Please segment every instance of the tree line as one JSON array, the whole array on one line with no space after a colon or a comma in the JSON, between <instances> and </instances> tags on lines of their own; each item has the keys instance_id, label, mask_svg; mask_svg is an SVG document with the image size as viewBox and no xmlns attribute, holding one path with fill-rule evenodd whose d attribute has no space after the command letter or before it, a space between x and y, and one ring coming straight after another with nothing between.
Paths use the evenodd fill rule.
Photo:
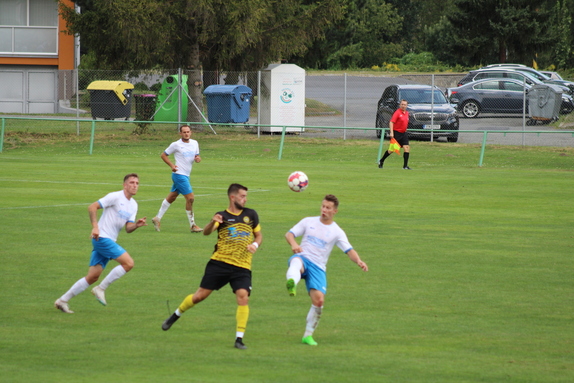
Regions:
<instances>
[{"instance_id":1,"label":"tree line","mask_svg":"<svg viewBox=\"0 0 574 383\"><path fill-rule=\"evenodd\" d=\"M574 0L260 0L74 0L80 12L60 2L60 11L67 23L69 33L79 34L82 48L82 67L90 69L135 69L176 68L237 71L256 71L270 63L286 60L309 69L341 69L368 68L395 62L409 55L423 53L432 60L448 66L465 68L500 62L522 63L546 68L565 69L574 68L574 57L572 53Z\"/></svg>"}]
</instances>

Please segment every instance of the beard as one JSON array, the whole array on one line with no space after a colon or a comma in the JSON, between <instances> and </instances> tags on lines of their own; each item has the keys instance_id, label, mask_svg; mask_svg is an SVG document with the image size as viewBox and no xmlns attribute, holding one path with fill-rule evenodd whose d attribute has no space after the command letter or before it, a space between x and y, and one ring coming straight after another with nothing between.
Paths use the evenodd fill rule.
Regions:
<instances>
[{"instance_id":1,"label":"beard","mask_svg":"<svg viewBox=\"0 0 574 383\"><path fill-rule=\"evenodd\" d=\"M244 207L243 205L236 201L234 201L234 205L236 209L242 210Z\"/></svg>"}]
</instances>

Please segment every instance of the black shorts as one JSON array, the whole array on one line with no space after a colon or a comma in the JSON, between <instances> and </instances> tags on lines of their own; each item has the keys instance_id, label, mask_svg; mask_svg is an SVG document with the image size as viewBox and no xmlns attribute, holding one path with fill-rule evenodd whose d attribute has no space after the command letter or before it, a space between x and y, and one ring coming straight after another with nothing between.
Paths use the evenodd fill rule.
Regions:
<instances>
[{"instance_id":1,"label":"black shorts","mask_svg":"<svg viewBox=\"0 0 574 383\"><path fill-rule=\"evenodd\" d=\"M251 270L239 267L223 262L214 260L210 260L206 266L204 275L199 287L210 290L217 290L229 283L234 293L240 289L246 289L250 295L252 287L251 282L252 278L251 274Z\"/></svg>"},{"instance_id":2,"label":"black shorts","mask_svg":"<svg viewBox=\"0 0 574 383\"><path fill-rule=\"evenodd\" d=\"M395 131L393 132L395 140L402 146L409 145L408 133L406 132L403 133Z\"/></svg>"}]
</instances>

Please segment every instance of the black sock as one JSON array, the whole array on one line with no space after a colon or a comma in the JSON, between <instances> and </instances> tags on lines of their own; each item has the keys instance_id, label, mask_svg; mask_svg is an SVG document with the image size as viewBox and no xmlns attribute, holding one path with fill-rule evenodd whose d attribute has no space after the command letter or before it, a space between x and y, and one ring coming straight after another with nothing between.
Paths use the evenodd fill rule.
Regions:
<instances>
[{"instance_id":1,"label":"black sock","mask_svg":"<svg viewBox=\"0 0 574 383\"><path fill-rule=\"evenodd\" d=\"M404 162L404 167L407 167L408 166L409 154L410 154L409 152L405 152L404 154L403 152Z\"/></svg>"},{"instance_id":2,"label":"black sock","mask_svg":"<svg viewBox=\"0 0 574 383\"><path fill-rule=\"evenodd\" d=\"M390 156L390 154L392 154L387 151L386 150L383 156L380 160L379 163L383 163L388 156Z\"/></svg>"}]
</instances>

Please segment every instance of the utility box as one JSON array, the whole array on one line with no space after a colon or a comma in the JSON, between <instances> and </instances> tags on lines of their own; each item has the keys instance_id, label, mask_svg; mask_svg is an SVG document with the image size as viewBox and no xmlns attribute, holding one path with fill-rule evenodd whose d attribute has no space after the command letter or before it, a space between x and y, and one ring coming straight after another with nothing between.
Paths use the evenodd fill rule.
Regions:
<instances>
[{"instance_id":1,"label":"utility box","mask_svg":"<svg viewBox=\"0 0 574 383\"><path fill-rule=\"evenodd\" d=\"M154 121L173 121L177 122L182 121L187 121L188 101L187 103L188 87L187 81L188 79L188 75L170 75L165 78L158 94L157 99L156 111L154 117ZM182 111L178 119L178 110Z\"/></svg>"},{"instance_id":2,"label":"utility box","mask_svg":"<svg viewBox=\"0 0 574 383\"><path fill-rule=\"evenodd\" d=\"M127 120L131 114L131 97L134 86L131 83L123 81L94 81L88 85L87 89L90 93L90 105L93 120L99 117L107 120L111 120L117 118L124 118Z\"/></svg>"},{"instance_id":3,"label":"utility box","mask_svg":"<svg viewBox=\"0 0 574 383\"><path fill-rule=\"evenodd\" d=\"M528 92L528 100L529 112L531 119L536 120L548 121L558 119L562 103L562 89L558 86L547 84L538 84L531 87Z\"/></svg>"},{"instance_id":4,"label":"utility box","mask_svg":"<svg viewBox=\"0 0 574 383\"><path fill-rule=\"evenodd\" d=\"M261 72L261 90L259 95L261 108L259 124L272 126L261 126L261 132L282 132L284 126L295 126L286 128L286 132L300 132L304 131L305 119L305 70L294 64L271 64Z\"/></svg>"},{"instance_id":5,"label":"utility box","mask_svg":"<svg viewBox=\"0 0 574 383\"><path fill-rule=\"evenodd\" d=\"M204 95L206 96L208 112L208 118L209 122L220 123L245 123L249 120L250 110L250 102L252 95L252 89L243 85L210 85L204 91Z\"/></svg>"}]
</instances>

